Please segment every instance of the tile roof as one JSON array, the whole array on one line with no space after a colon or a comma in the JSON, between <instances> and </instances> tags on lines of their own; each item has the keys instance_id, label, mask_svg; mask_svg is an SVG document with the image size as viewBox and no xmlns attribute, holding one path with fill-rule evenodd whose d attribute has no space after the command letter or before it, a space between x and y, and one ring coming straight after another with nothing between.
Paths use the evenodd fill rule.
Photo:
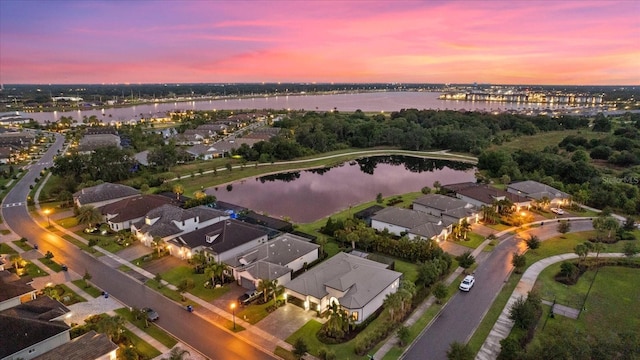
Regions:
<instances>
[{"instance_id":1,"label":"tile roof","mask_svg":"<svg viewBox=\"0 0 640 360\"><path fill-rule=\"evenodd\" d=\"M140 191L125 185L109 183L104 183L95 186L84 188L73 194L74 199L76 199L82 204L89 204L109 200L118 199L140 194Z\"/></svg>"},{"instance_id":2,"label":"tile roof","mask_svg":"<svg viewBox=\"0 0 640 360\"><path fill-rule=\"evenodd\" d=\"M144 194L120 200L103 206L99 208L103 215L107 215L114 216L109 219L110 222L117 223L135 219L143 217L152 210L166 204L173 204L175 201L164 196L156 195L147 195Z\"/></svg>"},{"instance_id":3,"label":"tile roof","mask_svg":"<svg viewBox=\"0 0 640 360\"><path fill-rule=\"evenodd\" d=\"M0 271L0 302L6 301L11 299L25 295L37 291L31 285L27 284L16 275L5 270L6 271Z\"/></svg>"},{"instance_id":4,"label":"tile roof","mask_svg":"<svg viewBox=\"0 0 640 360\"><path fill-rule=\"evenodd\" d=\"M531 180L524 181L510 184L506 188L511 189L515 192L523 194L525 196L538 200L543 199L541 198L546 197L551 200L555 198L569 198L570 196L566 193L552 187L548 185Z\"/></svg>"},{"instance_id":5,"label":"tile roof","mask_svg":"<svg viewBox=\"0 0 640 360\"><path fill-rule=\"evenodd\" d=\"M246 269L247 273L248 271L254 279L263 279L272 280L277 279L287 273L293 270L287 267L263 261L259 261Z\"/></svg>"},{"instance_id":6,"label":"tile roof","mask_svg":"<svg viewBox=\"0 0 640 360\"><path fill-rule=\"evenodd\" d=\"M443 188L456 193L473 199L488 205L493 204L496 199L503 197L510 200L511 202L516 203L529 202L530 200L525 197L519 195L495 188L485 184L471 183L460 183L458 184L443 185Z\"/></svg>"},{"instance_id":7,"label":"tile roof","mask_svg":"<svg viewBox=\"0 0 640 360\"><path fill-rule=\"evenodd\" d=\"M312 243L307 239L291 234L287 233L279 236L251 250L237 256L233 259L228 260L228 264L232 266L238 266L251 264L259 261L263 261L279 265L285 266L295 260L309 253L318 249L319 245Z\"/></svg>"},{"instance_id":8,"label":"tile roof","mask_svg":"<svg viewBox=\"0 0 640 360\"><path fill-rule=\"evenodd\" d=\"M151 220L158 219L149 226L144 220L134 225L141 233L147 233L152 236L157 236L164 237L180 233L182 230L175 225L174 221L180 222L198 217L200 223L222 216L226 216L225 212L203 206L199 206L188 209L183 209L177 206L169 204L165 204L148 212L145 218Z\"/></svg>"},{"instance_id":9,"label":"tile roof","mask_svg":"<svg viewBox=\"0 0 640 360\"><path fill-rule=\"evenodd\" d=\"M196 230L182 235L169 241L177 244L189 246L191 249L198 247L203 246L215 253L220 254L251 241L267 235L266 231L259 227L239 221L231 219L227 219L201 229Z\"/></svg>"},{"instance_id":10,"label":"tile roof","mask_svg":"<svg viewBox=\"0 0 640 360\"><path fill-rule=\"evenodd\" d=\"M379 263L345 253L339 253L316 266L289 282L285 287L300 294L308 295L321 299L328 295L327 286L347 293L339 301L341 306L351 309L360 308L367 304L381 292L402 276L399 272L386 269L387 265Z\"/></svg>"},{"instance_id":11,"label":"tile roof","mask_svg":"<svg viewBox=\"0 0 640 360\"><path fill-rule=\"evenodd\" d=\"M454 197L438 194L427 194L413 201L415 204L419 204L424 206L433 208L444 212L450 210L454 209L463 208L469 204L464 201Z\"/></svg>"},{"instance_id":12,"label":"tile roof","mask_svg":"<svg viewBox=\"0 0 640 360\"><path fill-rule=\"evenodd\" d=\"M51 321L51 319L60 316L69 311L66 307L60 303L47 297L41 297L34 300L0 312L0 339L11 339L11 341L3 342L3 346L0 346L0 358L3 358L57 335L70 329L68 325L61 321Z\"/></svg>"},{"instance_id":13,"label":"tile roof","mask_svg":"<svg viewBox=\"0 0 640 360\"><path fill-rule=\"evenodd\" d=\"M58 360L62 359L69 360L85 360L96 359L118 349L118 346L112 342L106 334L100 334L93 330L92 330L87 333L74 339L71 341L34 358L34 360Z\"/></svg>"},{"instance_id":14,"label":"tile roof","mask_svg":"<svg viewBox=\"0 0 640 360\"><path fill-rule=\"evenodd\" d=\"M438 224L442 222L441 218L418 211L394 207L388 207L377 212L371 219L403 227L409 229L411 229L426 223L431 223Z\"/></svg>"}]
</instances>

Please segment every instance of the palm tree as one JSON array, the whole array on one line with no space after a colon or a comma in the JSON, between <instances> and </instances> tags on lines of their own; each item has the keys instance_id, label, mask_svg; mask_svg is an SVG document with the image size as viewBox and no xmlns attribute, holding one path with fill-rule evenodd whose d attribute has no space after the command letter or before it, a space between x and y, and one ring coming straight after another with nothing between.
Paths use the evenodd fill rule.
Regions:
<instances>
[{"instance_id":1,"label":"palm tree","mask_svg":"<svg viewBox=\"0 0 640 360\"><path fill-rule=\"evenodd\" d=\"M471 232L471 223L470 225L466 218L464 218L460 224L460 230L463 234L463 237L466 241L467 237L467 234L470 230Z\"/></svg>"},{"instance_id":2,"label":"palm tree","mask_svg":"<svg viewBox=\"0 0 640 360\"><path fill-rule=\"evenodd\" d=\"M109 316L100 320L97 325L98 331L105 334L109 336L111 340L117 343L119 342L124 325L124 320L121 316L117 316L109 317Z\"/></svg>"},{"instance_id":3,"label":"palm tree","mask_svg":"<svg viewBox=\"0 0 640 360\"><path fill-rule=\"evenodd\" d=\"M483 217L483 221L487 224L495 224L497 223L499 219L499 215L493 206L482 206L481 211Z\"/></svg>"},{"instance_id":4,"label":"palm tree","mask_svg":"<svg viewBox=\"0 0 640 360\"><path fill-rule=\"evenodd\" d=\"M89 228L93 225L103 220L102 214L98 209L94 207L89 205L79 207L78 212L77 219L79 224L87 225L87 228Z\"/></svg>"},{"instance_id":5,"label":"palm tree","mask_svg":"<svg viewBox=\"0 0 640 360\"><path fill-rule=\"evenodd\" d=\"M260 279L258 283L257 290L263 293L264 297L265 304L268 300L269 291L274 288L274 287L273 283L276 282L276 287L277 285L277 280Z\"/></svg>"},{"instance_id":6,"label":"palm tree","mask_svg":"<svg viewBox=\"0 0 640 360\"><path fill-rule=\"evenodd\" d=\"M545 208L550 204L550 200L548 197L544 196L539 200L537 202L539 206L543 209L547 209Z\"/></svg>"},{"instance_id":7,"label":"palm tree","mask_svg":"<svg viewBox=\"0 0 640 360\"><path fill-rule=\"evenodd\" d=\"M180 197L184 192L184 187L180 184L175 184L173 187L172 192L176 194L177 195L176 199L179 199Z\"/></svg>"},{"instance_id":8,"label":"palm tree","mask_svg":"<svg viewBox=\"0 0 640 360\"><path fill-rule=\"evenodd\" d=\"M206 277L211 278L212 284L216 284L216 278L220 277L221 278L221 282L224 283L224 271L226 267L223 263L213 262L209 264L205 270L205 273Z\"/></svg>"},{"instance_id":9,"label":"palm tree","mask_svg":"<svg viewBox=\"0 0 640 360\"><path fill-rule=\"evenodd\" d=\"M183 360L185 355L190 355L189 351L186 350L179 347L175 347L170 351L168 359L163 357L161 360Z\"/></svg>"},{"instance_id":10,"label":"palm tree","mask_svg":"<svg viewBox=\"0 0 640 360\"><path fill-rule=\"evenodd\" d=\"M23 259L20 254L19 254L15 253L17 254L12 254L9 258L10 261L14 264L14 268L17 270L19 268L23 261Z\"/></svg>"},{"instance_id":11,"label":"palm tree","mask_svg":"<svg viewBox=\"0 0 640 360\"><path fill-rule=\"evenodd\" d=\"M165 241L160 237L158 236L154 236L153 239L153 244L158 254L159 255L160 255L160 251L164 248Z\"/></svg>"}]
</instances>

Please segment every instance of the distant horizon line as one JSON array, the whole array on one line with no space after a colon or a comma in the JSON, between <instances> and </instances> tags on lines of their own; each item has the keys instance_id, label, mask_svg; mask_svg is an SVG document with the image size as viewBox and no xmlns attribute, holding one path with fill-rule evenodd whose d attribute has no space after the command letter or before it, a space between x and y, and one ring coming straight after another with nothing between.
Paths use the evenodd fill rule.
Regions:
<instances>
[{"instance_id":1,"label":"distant horizon line","mask_svg":"<svg viewBox=\"0 0 640 360\"><path fill-rule=\"evenodd\" d=\"M121 86L158 85L168 86L189 85L212 85L216 86L235 85L241 84L244 85L285 85L289 84L304 85L400 85L409 85L413 86L418 85L440 85L455 86L459 85L496 86L552 86L556 87L563 86L594 87L640 87L640 84L621 84L611 85L589 84L531 84L523 83L519 84L501 83L490 83L484 82L480 83L472 82L455 82L436 83L422 82L186 82L182 83L178 82L159 82L137 83L42 83L4 83L0 82L1 86L40 86L81 85L104 86L112 86L116 85Z\"/></svg>"}]
</instances>

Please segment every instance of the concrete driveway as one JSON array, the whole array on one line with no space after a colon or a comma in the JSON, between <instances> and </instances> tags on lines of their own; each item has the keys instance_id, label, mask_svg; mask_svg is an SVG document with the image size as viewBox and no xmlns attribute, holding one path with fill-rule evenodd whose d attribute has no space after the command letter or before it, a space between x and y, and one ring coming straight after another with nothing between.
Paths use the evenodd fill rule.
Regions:
<instances>
[{"instance_id":1,"label":"concrete driveway","mask_svg":"<svg viewBox=\"0 0 640 360\"><path fill-rule=\"evenodd\" d=\"M315 311L306 311L302 308L286 302L286 305L279 308L256 324L257 327L280 339L284 340L298 330L312 319L322 323L326 322L326 318L318 318Z\"/></svg>"},{"instance_id":2,"label":"concrete driveway","mask_svg":"<svg viewBox=\"0 0 640 360\"><path fill-rule=\"evenodd\" d=\"M171 255L167 255L159 259L153 260L147 263L143 263L139 266L145 270L153 274L162 273L166 272L180 266L188 266L187 261L179 259Z\"/></svg>"}]
</instances>

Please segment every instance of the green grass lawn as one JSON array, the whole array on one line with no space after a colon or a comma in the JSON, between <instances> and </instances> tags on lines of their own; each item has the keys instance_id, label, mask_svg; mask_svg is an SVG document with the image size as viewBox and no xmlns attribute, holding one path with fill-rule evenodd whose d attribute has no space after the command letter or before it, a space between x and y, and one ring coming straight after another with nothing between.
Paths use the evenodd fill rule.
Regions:
<instances>
[{"instance_id":1,"label":"green grass lawn","mask_svg":"<svg viewBox=\"0 0 640 360\"><path fill-rule=\"evenodd\" d=\"M0 254L17 254L17 251L13 248L5 243L0 243Z\"/></svg>"},{"instance_id":2,"label":"green grass lawn","mask_svg":"<svg viewBox=\"0 0 640 360\"><path fill-rule=\"evenodd\" d=\"M81 302L87 301L81 296L76 293L67 286L63 284L56 284L51 287L55 292L56 296L60 302L66 306L72 305Z\"/></svg>"},{"instance_id":3,"label":"green grass lawn","mask_svg":"<svg viewBox=\"0 0 640 360\"><path fill-rule=\"evenodd\" d=\"M56 219L56 223L66 229L68 229L74 227L78 225L78 222L76 217L67 217L69 218L65 218L57 220Z\"/></svg>"},{"instance_id":4,"label":"green grass lawn","mask_svg":"<svg viewBox=\"0 0 640 360\"><path fill-rule=\"evenodd\" d=\"M82 230L80 230L75 233L88 241L92 240L92 239L97 241L96 247L97 246L105 250L114 254L124 249L125 247L118 244L115 240L115 236L111 235L89 234L86 233Z\"/></svg>"},{"instance_id":5,"label":"green grass lawn","mask_svg":"<svg viewBox=\"0 0 640 360\"><path fill-rule=\"evenodd\" d=\"M556 131L542 132L534 135L514 137L513 140L504 143L500 145L491 145L490 150L501 149L509 151L514 151L519 149L531 151L541 151L548 146L554 146L558 144L566 137L572 135L577 135L585 138L588 140L605 137L608 134L584 130L565 130L561 131Z\"/></svg>"},{"instance_id":6,"label":"green grass lawn","mask_svg":"<svg viewBox=\"0 0 640 360\"><path fill-rule=\"evenodd\" d=\"M88 245L72 236L65 234L66 235L62 235L62 238L69 242L70 242L86 252L96 257L99 257L105 255L92 247L89 247Z\"/></svg>"},{"instance_id":7,"label":"green grass lawn","mask_svg":"<svg viewBox=\"0 0 640 360\"><path fill-rule=\"evenodd\" d=\"M137 352L142 355L146 359L152 359L161 355L161 352L149 344L127 329L124 329L123 333L132 343Z\"/></svg>"},{"instance_id":8,"label":"green grass lawn","mask_svg":"<svg viewBox=\"0 0 640 360\"><path fill-rule=\"evenodd\" d=\"M586 311L582 312L576 320L557 315L553 318L549 318L543 330L539 325L536 334L546 333L553 334L555 329L573 329L580 330L596 338L607 338L613 333L640 328L640 308L637 304L637 300L640 296L640 287L638 287L638 275L640 275L640 269L636 269L617 266L602 267L595 277L595 271L589 271L579 279L577 284L566 289L557 290L557 295L563 298L571 297L574 291L586 296L586 291L594 278L593 284L585 305ZM548 280L539 282L543 292L549 284ZM543 278L547 279L554 274L544 274ZM540 321L546 321L544 315ZM537 341L535 336L532 342Z\"/></svg>"},{"instance_id":9,"label":"green grass lawn","mask_svg":"<svg viewBox=\"0 0 640 360\"><path fill-rule=\"evenodd\" d=\"M160 284L155 280L154 279L150 279L145 282L145 285L151 288L156 290L161 293L168 298L179 303L183 302L182 301L182 296L178 292Z\"/></svg>"},{"instance_id":10,"label":"green grass lawn","mask_svg":"<svg viewBox=\"0 0 640 360\"><path fill-rule=\"evenodd\" d=\"M177 344L177 340L172 336L161 329L153 323L149 322L146 322L142 319L136 319L128 308L122 308L120 309L116 309L115 312L126 320L145 332L158 341L167 347L172 348Z\"/></svg>"},{"instance_id":11,"label":"green grass lawn","mask_svg":"<svg viewBox=\"0 0 640 360\"><path fill-rule=\"evenodd\" d=\"M52 270L56 272L58 272L62 271L62 266L51 259L45 258L47 257L43 257L38 259L40 262Z\"/></svg>"},{"instance_id":12,"label":"green grass lawn","mask_svg":"<svg viewBox=\"0 0 640 360\"><path fill-rule=\"evenodd\" d=\"M27 262L26 266L21 270L25 270L21 276L27 276L27 275L33 278L40 277L48 276L49 274L45 271L41 269L36 265L30 262Z\"/></svg>"},{"instance_id":13,"label":"green grass lawn","mask_svg":"<svg viewBox=\"0 0 640 360\"><path fill-rule=\"evenodd\" d=\"M469 232L467 235L467 239L462 239L455 241L453 241L453 243L464 246L470 248L475 249L480 246L485 239L483 236L475 233ZM485 251L490 251L494 249L491 247L487 247Z\"/></svg>"},{"instance_id":14,"label":"green grass lawn","mask_svg":"<svg viewBox=\"0 0 640 360\"><path fill-rule=\"evenodd\" d=\"M10 230L4 229L0 229L0 235L8 235L12 232ZM0 222L1 223L2 223L1 219Z\"/></svg>"},{"instance_id":15,"label":"green grass lawn","mask_svg":"<svg viewBox=\"0 0 640 360\"><path fill-rule=\"evenodd\" d=\"M96 298L102 295L102 291L88 283L83 279L78 279L71 282L94 298Z\"/></svg>"},{"instance_id":16,"label":"green grass lawn","mask_svg":"<svg viewBox=\"0 0 640 360\"><path fill-rule=\"evenodd\" d=\"M33 249L33 247L26 241L17 240L12 242L23 250L25 251L29 251Z\"/></svg>"},{"instance_id":17,"label":"green grass lawn","mask_svg":"<svg viewBox=\"0 0 640 360\"><path fill-rule=\"evenodd\" d=\"M161 274L162 278L171 284L177 286L184 278L190 278L194 280L195 287L188 292L206 301L211 301L219 297L229 291L229 286L224 286L217 288L209 288L205 287L205 283L209 282L210 278L206 277L205 274L196 274L191 266L180 266Z\"/></svg>"},{"instance_id":18,"label":"green grass lawn","mask_svg":"<svg viewBox=\"0 0 640 360\"><path fill-rule=\"evenodd\" d=\"M507 302L510 296L521 278L521 274L513 273L503 287L501 291L483 319L481 323L472 336L468 344L475 353L479 351L482 345ZM589 238L595 236L595 231L588 231L584 232L569 233L563 236L548 239L542 242L539 249L526 251L527 268L532 264L542 259L555 255L566 253L572 253L575 246L584 242ZM606 244L604 252L620 252L624 245L625 241L620 241L614 244ZM640 240L635 240L636 244L640 243Z\"/></svg>"}]
</instances>

